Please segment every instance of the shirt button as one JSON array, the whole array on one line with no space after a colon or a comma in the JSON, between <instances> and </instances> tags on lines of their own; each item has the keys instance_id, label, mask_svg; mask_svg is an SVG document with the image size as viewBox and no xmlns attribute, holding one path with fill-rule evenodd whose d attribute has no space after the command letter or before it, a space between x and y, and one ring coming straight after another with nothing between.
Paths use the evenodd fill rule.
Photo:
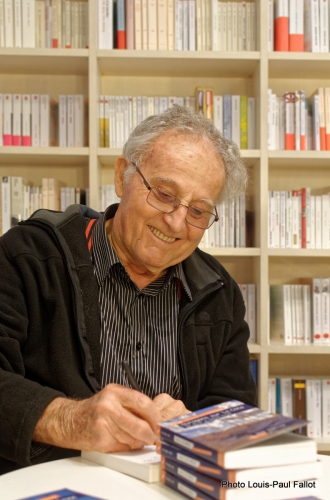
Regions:
<instances>
[{"instance_id":1,"label":"shirt button","mask_svg":"<svg viewBox=\"0 0 330 500\"><path fill-rule=\"evenodd\" d=\"M137 342L136 344L136 348L139 352L140 348L141 350L142 344L141 342Z\"/></svg>"}]
</instances>

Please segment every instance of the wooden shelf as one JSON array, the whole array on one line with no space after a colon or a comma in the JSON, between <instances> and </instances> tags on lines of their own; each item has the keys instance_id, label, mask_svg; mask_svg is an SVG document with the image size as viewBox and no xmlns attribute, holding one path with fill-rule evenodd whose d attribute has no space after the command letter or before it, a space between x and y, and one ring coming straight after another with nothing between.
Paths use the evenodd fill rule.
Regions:
<instances>
[{"instance_id":1,"label":"wooden shelf","mask_svg":"<svg viewBox=\"0 0 330 500\"><path fill-rule=\"evenodd\" d=\"M275 78L286 79L290 78L295 79L313 79L322 80L330 78L330 53L291 52L270 52L268 55L269 78Z\"/></svg>"},{"instance_id":2,"label":"wooden shelf","mask_svg":"<svg viewBox=\"0 0 330 500\"><path fill-rule=\"evenodd\" d=\"M221 77L225 78L234 77L241 77L248 78L252 77L259 66L260 56L259 52L243 52L181 51L149 51L127 50L97 50L97 54L98 64L101 75L140 76L165 77Z\"/></svg>"},{"instance_id":3,"label":"wooden shelf","mask_svg":"<svg viewBox=\"0 0 330 500\"><path fill-rule=\"evenodd\" d=\"M307 354L315 355L322 354L322 355L326 354L330 355L330 345L322 344L324 345L316 345L312 344L306 345L286 345L279 343L275 343L273 342L269 344L268 349L269 354L288 354L292 355Z\"/></svg>"},{"instance_id":4,"label":"wooden shelf","mask_svg":"<svg viewBox=\"0 0 330 500\"><path fill-rule=\"evenodd\" d=\"M223 256L247 257L259 257L260 255L260 248L220 248L216 247L218 248L200 248L204 251L211 255L220 257Z\"/></svg>"},{"instance_id":5,"label":"wooden shelf","mask_svg":"<svg viewBox=\"0 0 330 500\"><path fill-rule=\"evenodd\" d=\"M314 258L321 257L329 257L329 250L323 249L316 250L312 249L268 249L268 257L284 257L288 258L303 257L311 258L316 257Z\"/></svg>"},{"instance_id":6,"label":"wooden shelf","mask_svg":"<svg viewBox=\"0 0 330 500\"><path fill-rule=\"evenodd\" d=\"M286 151L280 150L282 151L268 151L268 157L269 167L274 168L286 168L290 167L297 168L310 167L314 165L318 167L323 167L325 168L330 167L330 151Z\"/></svg>"},{"instance_id":7,"label":"wooden shelf","mask_svg":"<svg viewBox=\"0 0 330 500\"><path fill-rule=\"evenodd\" d=\"M88 76L88 63L89 49L0 49L0 62L1 74L22 74L26 75L35 74L45 75L49 74L58 75L79 75Z\"/></svg>"},{"instance_id":8,"label":"wooden shelf","mask_svg":"<svg viewBox=\"0 0 330 500\"><path fill-rule=\"evenodd\" d=\"M0 147L0 165L21 164L29 164L32 166L35 164L44 164L59 165L62 163L69 165L87 165L89 158L89 148L67 148L51 147L47 148L37 147L9 146Z\"/></svg>"}]
</instances>

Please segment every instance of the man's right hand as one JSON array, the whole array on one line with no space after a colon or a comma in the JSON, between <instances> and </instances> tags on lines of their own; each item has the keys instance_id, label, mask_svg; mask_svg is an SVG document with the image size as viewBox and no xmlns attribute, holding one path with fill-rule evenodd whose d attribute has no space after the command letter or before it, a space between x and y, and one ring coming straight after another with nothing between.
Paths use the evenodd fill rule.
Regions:
<instances>
[{"instance_id":1,"label":"man's right hand","mask_svg":"<svg viewBox=\"0 0 330 500\"><path fill-rule=\"evenodd\" d=\"M48 405L38 421L33 436L33 440L51 445L78 450L110 452L142 448L145 445L153 444L156 438L156 431L157 423L163 420L160 410L149 397L139 392L117 384L109 384L93 397L79 401L63 398L57 398Z\"/></svg>"}]
</instances>

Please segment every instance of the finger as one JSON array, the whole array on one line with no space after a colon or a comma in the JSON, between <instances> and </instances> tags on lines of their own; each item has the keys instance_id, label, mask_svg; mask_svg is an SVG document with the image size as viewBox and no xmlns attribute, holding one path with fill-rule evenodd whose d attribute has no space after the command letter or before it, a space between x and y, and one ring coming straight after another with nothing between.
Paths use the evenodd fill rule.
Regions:
<instances>
[{"instance_id":1,"label":"finger","mask_svg":"<svg viewBox=\"0 0 330 500\"><path fill-rule=\"evenodd\" d=\"M152 430L155 432L157 428L157 424L161 419L161 412L154 404L152 400L147 396L137 391L117 384L110 384L106 387L111 394L110 397L114 396L120 400L121 406L125 408L137 416L144 421L148 423Z\"/></svg>"},{"instance_id":2,"label":"finger","mask_svg":"<svg viewBox=\"0 0 330 500\"><path fill-rule=\"evenodd\" d=\"M141 418L134 413L133 413L128 409L124 407L118 406L112 413L111 417L111 421L118 427L123 435L125 434L130 436L130 441L126 440L125 442L130 443L137 441L142 442L143 445L149 445L153 443L155 439L155 432L151 426L148 421ZM116 438L121 441L119 434ZM159 417L161 420L161 415Z\"/></svg>"},{"instance_id":3,"label":"finger","mask_svg":"<svg viewBox=\"0 0 330 500\"><path fill-rule=\"evenodd\" d=\"M175 418L186 414L191 412L185 407L185 406L182 401L178 400L173 400L173 402L165 408L162 411L162 416L164 420L167 420Z\"/></svg>"},{"instance_id":4,"label":"finger","mask_svg":"<svg viewBox=\"0 0 330 500\"><path fill-rule=\"evenodd\" d=\"M158 394L153 400L153 402L156 406L158 408L161 410L165 409L168 406L174 401L175 401L170 395L165 393L160 393L162 394Z\"/></svg>"}]
</instances>

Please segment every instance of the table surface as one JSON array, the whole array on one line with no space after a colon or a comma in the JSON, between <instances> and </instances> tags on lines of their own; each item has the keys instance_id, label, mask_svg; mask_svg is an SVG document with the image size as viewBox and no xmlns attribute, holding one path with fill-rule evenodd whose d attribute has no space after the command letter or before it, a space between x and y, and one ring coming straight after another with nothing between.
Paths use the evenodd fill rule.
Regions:
<instances>
[{"instance_id":1,"label":"table surface","mask_svg":"<svg viewBox=\"0 0 330 500\"><path fill-rule=\"evenodd\" d=\"M105 500L130 500L134 499L143 500L161 500L168 499L177 500L185 498L160 483L153 483L149 484L139 480L85 460L80 457L73 458L55 461L29 467L0 476L0 500L18 500L30 496L40 494L59 489L67 488L91 495L98 496ZM319 457L324 463L324 475L321 486L321 492L317 494L321 500L330 500L330 456L319 455ZM312 490L305 494L312 495Z\"/></svg>"}]
</instances>

